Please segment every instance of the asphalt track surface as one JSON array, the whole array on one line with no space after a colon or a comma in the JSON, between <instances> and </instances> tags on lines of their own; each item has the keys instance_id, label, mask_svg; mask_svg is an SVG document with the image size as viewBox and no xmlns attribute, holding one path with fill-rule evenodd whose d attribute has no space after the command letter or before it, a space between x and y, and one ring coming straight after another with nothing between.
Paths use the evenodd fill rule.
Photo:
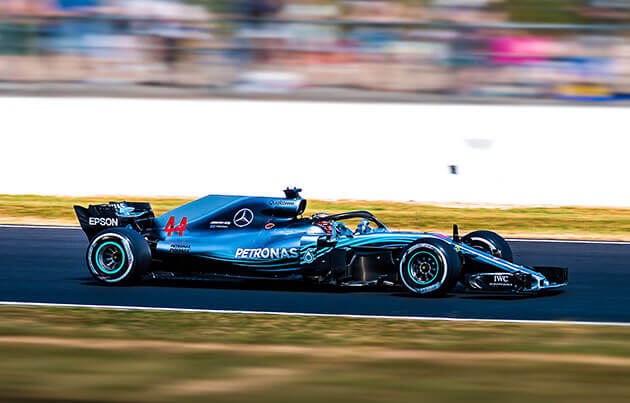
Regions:
<instances>
[{"instance_id":1,"label":"asphalt track surface","mask_svg":"<svg viewBox=\"0 0 630 403\"><path fill-rule=\"evenodd\" d=\"M288 283L268 282L244 283L240 282L176 281L148 282L129 287L102 286L92 279L85 266L84 255L87 242L82 232L76 229L10 228L0 227L0 301L199 309L329 314L438 317L513 320L556 320L600 322L630 322L630 244L618 243L537 242L523 241L511 242L516 262L528 265L569 266L570 286L564 293L540 297L525 297L458 294L440 298L425 298L413 296L399 290L335 289Z\"/></svg>"}]
</instances>

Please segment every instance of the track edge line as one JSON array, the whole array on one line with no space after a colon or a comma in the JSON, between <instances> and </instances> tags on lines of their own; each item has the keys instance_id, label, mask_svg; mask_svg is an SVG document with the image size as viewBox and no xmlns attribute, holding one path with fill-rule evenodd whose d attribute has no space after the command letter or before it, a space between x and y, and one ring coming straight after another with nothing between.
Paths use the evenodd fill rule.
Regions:
<instances>
[{"instance_id":1,"label":"track edge line","mask_svg":"<svg viewBox=\"0 0 630 403\"><path fill-rule=\"evenodd\" d=\"M301 317L330 317L362 319L404 320L425 321L464 322L471 322L517 324L576 325L587 326L605 326L630 327L630 322L608 322L586 321L538 320L464 318L413 316L368 315L366 314L333 314L315 313L260 311L234 310L205 309L185 308L153 307L86 304L51 303L31 302L0 301L0 306L35 307L46 307L92 309L135 311L173 312L192 313L208 313L231 314L254 315L294 316Z\"/></svg>"}]
</instances>

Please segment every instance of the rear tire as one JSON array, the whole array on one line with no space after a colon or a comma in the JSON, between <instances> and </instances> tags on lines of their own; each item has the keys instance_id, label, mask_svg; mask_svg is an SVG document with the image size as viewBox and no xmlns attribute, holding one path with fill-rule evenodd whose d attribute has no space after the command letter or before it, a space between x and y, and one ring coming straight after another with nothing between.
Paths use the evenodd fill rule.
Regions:
<instances>
[{"instance_id":1,"label":"rear tire","mask_svg":"<svg viewBox=\"0 0 630 403\"><path fill-rule=\"evenodd\" d=\"M461 264L459 256L452 246L443 241L435 239L425 239L410 245L404 252L400 262L399 273L402 282L410 292L430 296L444 295L453 289L460 276Z\"/></svg>"},{"instance_id":2,"label":"rear tire","mask_svg":"<svg viewBox=\"0 0 630 403\"><path fill-rule=\"evenodd\" d=\"M88 268L93 277L102 283L111 285L122 284L128 284L138 281L143 273L147 272L151 263L151 250L146 240L136 231L126 228L112 228L101 231L91 241L86 254Z\"/></svg>"}]
</instances>

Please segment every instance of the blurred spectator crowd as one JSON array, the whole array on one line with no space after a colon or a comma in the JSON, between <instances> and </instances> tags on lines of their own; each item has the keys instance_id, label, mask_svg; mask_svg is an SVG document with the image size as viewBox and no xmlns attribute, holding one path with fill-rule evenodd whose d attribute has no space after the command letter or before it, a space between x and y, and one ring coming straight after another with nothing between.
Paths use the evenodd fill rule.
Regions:
<instances>
[{"instance_id":1,"label":"blurred spectator crowd","mask_svg":"<svg viewBox=\"0 0 630 403\"><path fill-rule=\"evenodd\" d=\"M324 88L365 93L436 94L452 96L609 100L630 98L630 0L235 0L0 0L0 93L3 84L20 85L55 83L126 86L133 88L152 86L198 89L220 88L240 94L289 94Z\"/></svg>"}]
</instances>

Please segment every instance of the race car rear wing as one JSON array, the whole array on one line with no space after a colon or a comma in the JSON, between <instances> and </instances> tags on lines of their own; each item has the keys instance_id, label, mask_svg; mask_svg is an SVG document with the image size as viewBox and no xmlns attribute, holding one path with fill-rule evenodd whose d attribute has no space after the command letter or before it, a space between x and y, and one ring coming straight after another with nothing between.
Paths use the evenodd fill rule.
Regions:
<instances>
[{"instance_id":1,"label":"race car rear wing","mask_svg":"<svg viewBox=\"0 0 630 403\"><path fill-rule=\"evenodd\" d=\"M155 216L151 207L150 203L138 202L110 202L109 204L91 205L87 208L80 206L73 206L82 229L90 240L99 232L107 228L132 226L131 228L141 233L152 226Z\"/></svg>"}]
</instances>

